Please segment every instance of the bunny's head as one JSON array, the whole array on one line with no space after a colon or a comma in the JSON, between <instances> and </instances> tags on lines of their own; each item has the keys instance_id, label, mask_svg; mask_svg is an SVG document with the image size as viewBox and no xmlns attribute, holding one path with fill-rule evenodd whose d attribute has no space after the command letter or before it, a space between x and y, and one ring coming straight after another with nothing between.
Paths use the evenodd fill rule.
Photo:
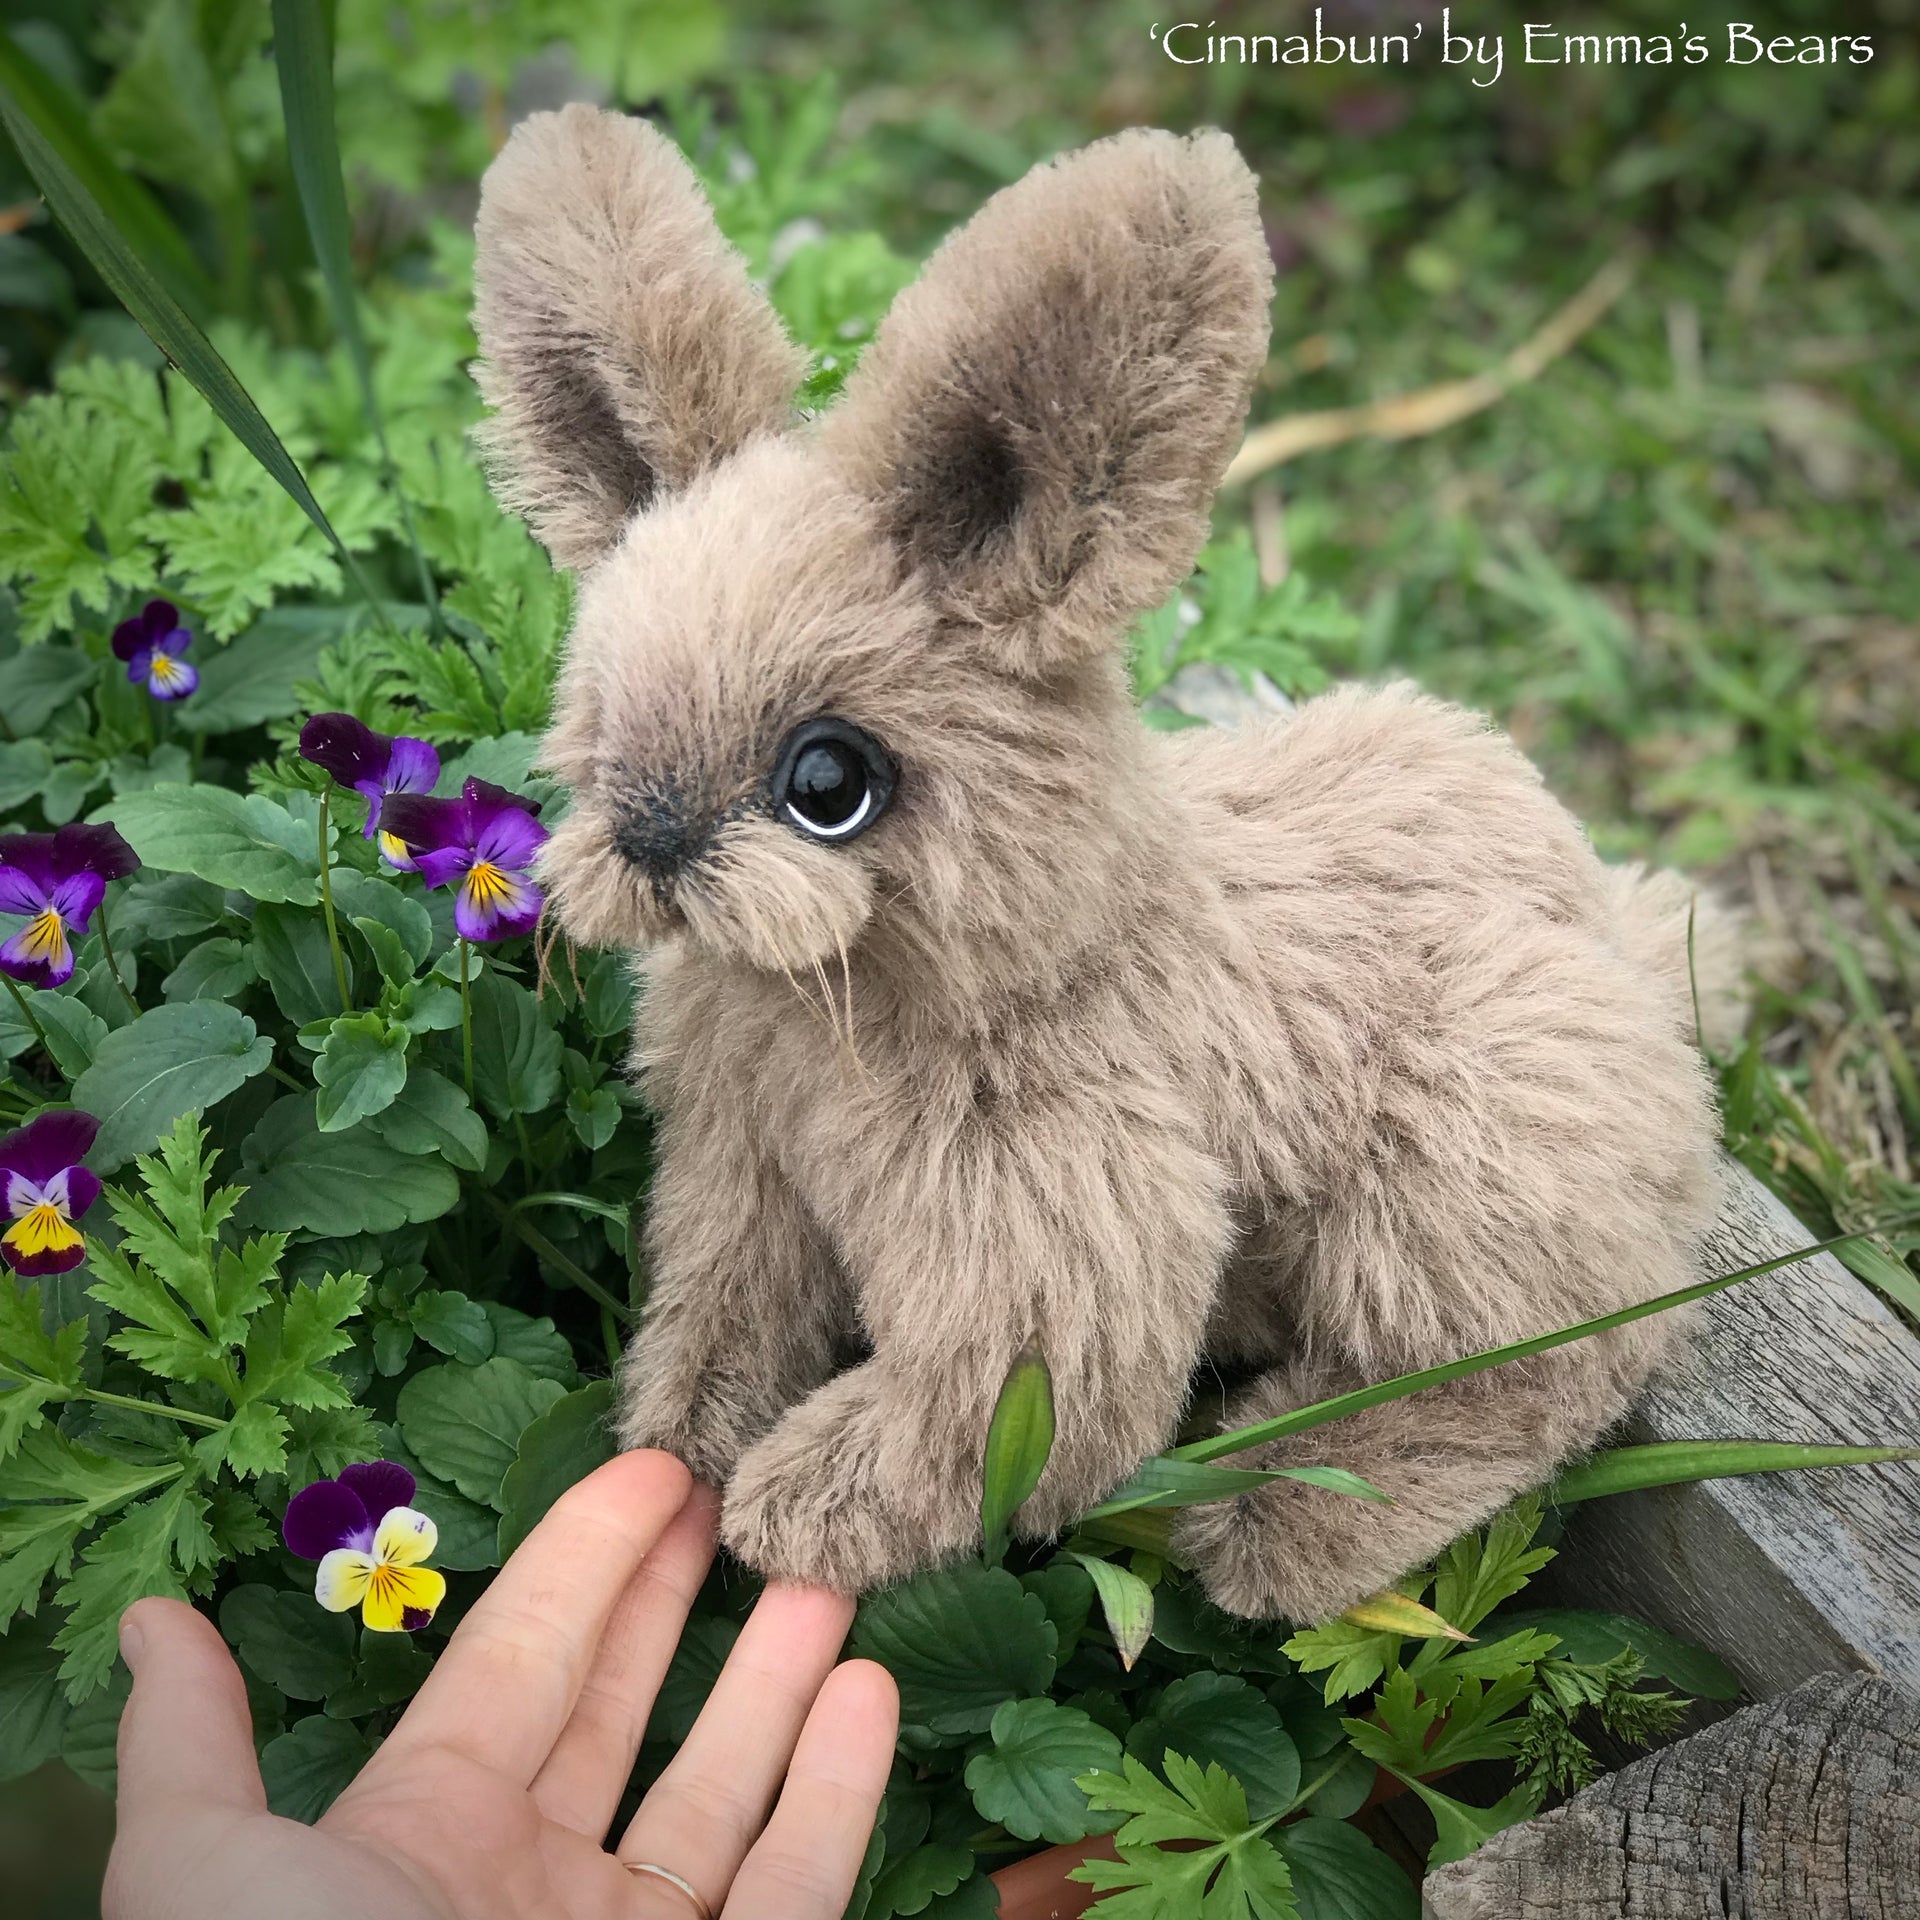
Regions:
<instances>
[{"instance_id":1,"label":"bunny's head","mask_svg":"<svg viewBox=\"0 0 1920 1920\"><path fill-rule=\"evenodd\" d=\"M547 761L574 791L545 863L565 926L588 945L640 945L677 934L730 961L794 971L875 942L913 963L950 968L964 952L1064 937L1098 919L1102 864L1122 857L1143 751L1126 690L1121 642L1131 617L1164 598L1190 567L1265 350L1270 269L1251 177L1223 134L1124 133L1038 170L988 203L900 297L834 408L808 422L792 406L803 363L673 147L643 122L578 106L523 122L486 177L480 212L477 317L495 485L580 584Z\"/></svg>"}]
</instances>

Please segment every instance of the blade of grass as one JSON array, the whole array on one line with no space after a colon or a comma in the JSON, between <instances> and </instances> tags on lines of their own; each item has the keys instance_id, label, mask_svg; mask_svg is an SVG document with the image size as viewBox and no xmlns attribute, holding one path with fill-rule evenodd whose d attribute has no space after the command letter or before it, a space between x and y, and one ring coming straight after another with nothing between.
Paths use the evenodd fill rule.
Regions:
<instances>
[{"instance_id":1,"label":"blade of grass","mask_svg":"<svg viewBox=\"0 0 1920 1920\"><path fill-rule=\"evenodd\" d=\"M377 399L352 269L350 221L336 127L331 36L322 0L272 0L273 46L287 136L289 161L336 328L348 350L380 455L383 479L397 501L418 574L423 601L436 636L443 628L436 590L405 493L400 486Z\"/></svg>"},{"instance_id":2,"label":"blade of grass","mask_svg":"<svg viewBox=\"0 0 1920 1920\"><path fill-rule=\"evenodd\" d=\"M1284 1477L1364 1500L1391 1504L1390 1496L1360 1476L1339 1468L1306 1466L1266 1470L1222 1468L1162 1456L1147 1459L1130 1479L1105 1500L1082 1515L1082 1521L1103 1519L1142 1508L1176 1508L1228 1500Z\"/></svg>"},{"instance_id":3,"label":"blade of grass","mask_svg":"<svg viewBox=\"0 0 1920 1920\"><path fill-rule=\"evenodd\" d=\"M390 618L352 555L346 549L312 493L306 479L252 399L204 333L124 237L93 194L46 139L7 85L0 83L0 117L53 214L97 272L163 354L192 383L231 432L295 502L332 546L338 559L382 626L392 631Z\"/></svg>"},{"instance_id":4,"label":"blade of grass","mask_svg":"<svg viewBox=\"0 0 1920 1920\"><path fill-rule=\"evenodd\" d=\"M1515 1359L1525 1358L1696 1301L1749 1279L1798 1263L1818 1253L1868 1236L1857 1232L1838 1236L1575 1325L1466 1356L1312 1404L1278 1417L1172 1448L1167 1457L1178 1460L1209 1461L1312 1428Z\"/></svg>"},{"instance_id":5,"label":"blade of grass","mask_svg":"<svg viewBox=\"0 0 1920 1920\"><path fill-rule=\"evenodd\" d=\"M1038 1485L1054 1444L1055 1422L1050 1373L1038 1349L1030 1346L1015 1360L1001 1389L986 1440L981 1506L983 1553L988 1563L997 1565L1004 1556L1010 1520Z\"/></svg>"},{"instance_id":6,"label":"blade of grass","mask_svg":"<svg viewBox=\"0 0 1920 1920\"><path fill-rule=\"evenodd\" d=\"M183 308L201 318L214 311L214 285L175 224L151 193L118 165L94 133L79 102L6 33L0 31L0 86L42 141L60 160L137 252L149 261Z\"/></svg>"},{"instance_id":7,"label":"blade of grass","mask_svg":"<svg viewBox=\"0 0 1920 1920\"><path fill-rule=\"evenodd\" d=\"M1565 1472L1549 1489L1550 1500L1561 1506L1628 1491L1748 1474L1920 1459L1920 1448L1729 1440L1690 1440L1621 1447L1607 1450Z\"/></svg>"}]
</instances>

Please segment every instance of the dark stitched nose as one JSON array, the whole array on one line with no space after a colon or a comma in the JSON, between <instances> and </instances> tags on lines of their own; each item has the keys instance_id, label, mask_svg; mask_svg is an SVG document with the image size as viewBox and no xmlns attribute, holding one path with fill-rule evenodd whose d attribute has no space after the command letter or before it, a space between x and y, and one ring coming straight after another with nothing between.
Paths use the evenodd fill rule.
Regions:
<instances>
[{"instance_id":1,"label":"dark stitched nose","mask_svg":"<svg viewBox=\"0 0 1920 1920\"><path fill-rule=\"evenodd\" d=\"M656 898L664 904L674 881L693 849L684 813L672 795L647 794L627 802L616 816L612 838L616 852L647 876Z\"/></svg>"}]
</instances>

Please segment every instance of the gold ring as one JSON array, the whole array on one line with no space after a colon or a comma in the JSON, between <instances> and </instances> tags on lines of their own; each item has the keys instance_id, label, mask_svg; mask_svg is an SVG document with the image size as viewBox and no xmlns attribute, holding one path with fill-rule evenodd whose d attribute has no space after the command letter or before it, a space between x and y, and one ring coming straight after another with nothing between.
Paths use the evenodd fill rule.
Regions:
<instances>
[{"instance_id":1,"label":"gold ring","mask_svg":"<svg viewBox=\"0 0 1920 1920\"><path fill-rule=\"evenodd\" d=\"M647 1876L667 1884L683 1896L689 1903L699 1920L715 1920L712 1911L703 1897L684 1877L669 1869L652 1862L622 1861L622 1865L630 1874Z\"/></svg>"}]
</instances>

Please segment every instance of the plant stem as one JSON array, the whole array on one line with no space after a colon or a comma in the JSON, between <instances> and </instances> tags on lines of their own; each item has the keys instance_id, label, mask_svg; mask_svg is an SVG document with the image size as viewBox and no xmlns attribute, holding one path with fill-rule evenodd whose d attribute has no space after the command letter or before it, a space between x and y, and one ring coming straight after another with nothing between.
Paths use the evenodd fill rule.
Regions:
<instances>
[{"instance_id":1,"label":"plant stem","mask_svg":"<svg viewBox=\"0 0 1920 1920\"><path fill-rule=\"evenodd\" d=\"M51 1049L44 1029L11 976L0 974L0 979L4 979L7 989L18 1005L23 1016L35 1035L42 1050L52 1057Z\"/></svg>"},{"instance_id":2,"label":"plant stem","mask_svg":"<svg viewBox=\"0 0 1920 1920\"><path fill-rule=\"evenodd\" d=\"M609 1307L602 1305L600 1311L601 1335L610 1367L617 1369L622 1358L622 1344L618 1323Z\"/></svg>"},{"instance_id":3,"label":"plant stem","mask_svg":"<svg viewBox=\"0 0 1920 1920\"><path fill-rule=\"evenodd\" d=\"M295 1092L303 1095L310 1091L307 1086L279 1066L270 1063L267 1069L269 1075L288 1087Z\"/></svg>"},{"instance_id":4,"label":"plant stem","mask_svg":"<svg viewBox=\"0 0 1920 1920\"><path fill-rule=\"evenodd\" d=\"M213 1430L221 1429L230 1424L227 1420L189 1410L84 1386L69 1390L59 1389L59 1398L81 1398L91 1402L145 1414L150 1414ZM8 1366L0 1367L0 1376L25 1383L32 1383L43 1378Z\"/></svg>"},{"instance_id":5,"label":"plant stem","mask_svg":"<svg viewBox=\"0 0 1920 1920\"><path fill-rule=\"evenodd\" d=\"M339 940L330 876L330 787L320 795L317 830L320 885L325 924L335 977L343 1014L353 1012L353 1006L345 959Z\"/></svg>"},{"instance_id":6,"label":"plant stem","mask_svg":"<svg viewBox=\"0 0 1920 1920\"><path fill-rule=\"evenodd\" d=\"M470 1106L474 1100L474 1069L470 983L471 944L462 936L458 942L460 953L460 985L462 1016L462 1034L464 1087Z\"/></svg>"},{"instance_id":7,"label":"plant stem","mask_svg":"<svg viewBox=\"0 0 1920 1920\"><path fill-rule=\"evenodd\" d=\"M629 1310L609 1290L486 1188L476 1189L509 1230L541 1260L552 1267L618 1321L624 1323L630 1320Z\"/></svg>"},{"instance_id":8,"label":"plant stem","mask_svg":"<svg viewBox=\"0 0 1920 1920\"><path fill-rule=\"evenodd\" d=\"M107 923L107 914L103 903L97 929L105 959L115 983L133 1014L137 1017L141 1011L139 1004L127 986L119 968L111 944Z\"/></svg>"}]
</instances>

